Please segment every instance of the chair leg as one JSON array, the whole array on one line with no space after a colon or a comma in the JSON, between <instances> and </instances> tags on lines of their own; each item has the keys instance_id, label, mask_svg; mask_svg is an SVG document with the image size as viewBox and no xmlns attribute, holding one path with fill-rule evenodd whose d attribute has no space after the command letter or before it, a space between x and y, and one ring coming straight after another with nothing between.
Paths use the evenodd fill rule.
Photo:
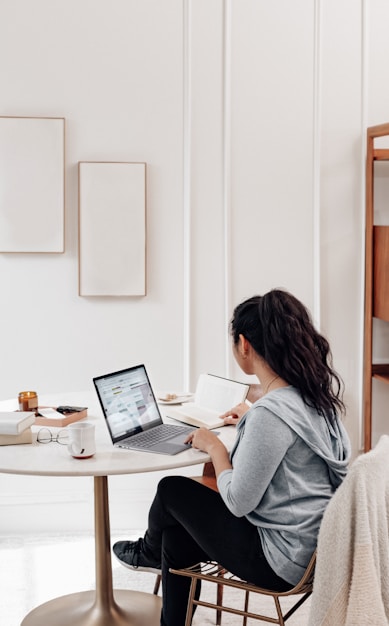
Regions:
<instances>
[{"instance_id":1,"label":"chair leg","mask_svg":"<svg viewBox=\"0 0 389 626\"><path fill-rule=\"evenodd\" d=\"M194 606L193 604L196 590L197 582L196 578L191 578L190 592L189 595L188 600L186 617L185 626L191 626Z\"/></svg>"},{"instance_id":2,"label":"chair leg","mask_svg":"<svg viewBox=\"0 0 389 626\"><path fill-rule=\"evenodd\" d=\"M245 596L244 611L246 612L248 611L249 599L249 591L247 591L245 592ZM243 619L243 626L247 626L247 615L245 615Z\"/></svg>"},{"instance_id":3,"label":"chair leg","mask_svg":"<svg viewBox=\"0 0 389 626\"><path fill-rule=\"evenodd\" d=\"M273 597L275 604L277 613L279 620L279 625L281 626L285 626L284 618L283 615L282 610L279 599L276 595L275 597Z\"/></svg>"},{"instance_id":4,"label":"chair leg","mask_svg":"<svg viewBox=\"0 0 389 626\"><path fill-rule=\"evenodd\" d=\"M154 586L153 594L156 595L158 595L159 590L161 582L161 574L157 574Z\"/></svg>"},{"instance_id":5,"label":"chair leg","mask_svg":"<svg viewBox=\"0 0 389 626\"><path fill-rule=\"evenodd\" d=\"M218 605L222 605L223 599L223 585L218 583L217 588L217 603ZM221 625L222 613L221 609L217 609L216 612L216 625L219 626Z\"/></svg>"},{"instance_id":6,"label":"chair leg","mask_svg":"<svg viewBox=\"0 0 389 626\"><path fill-rule=\"evenodd\" d=\"M223 585L218 583L217 588L217 604L222 606L223 598ZM156 577L153 592L154 595L158 595L160 587L161 581L161 575L157 573ZM218 609L216 611L216 625L221 626L222 611ZM248 596L248 592L247 593Z\"/></svg>"}]
</instances>

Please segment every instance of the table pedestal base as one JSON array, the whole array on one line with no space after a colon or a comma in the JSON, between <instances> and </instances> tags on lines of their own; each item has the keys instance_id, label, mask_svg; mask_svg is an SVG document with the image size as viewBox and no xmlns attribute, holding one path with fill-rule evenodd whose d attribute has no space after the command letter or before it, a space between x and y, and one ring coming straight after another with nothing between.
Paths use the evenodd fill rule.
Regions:
<instances>
[{"instance_id":1,"label":"table pedestal base","mask_svg":"<svg viewBox=\"0 0 389 626\"><path fill-rule=\"evenodd\" d=\"M41 605L29 613L22 622L20 626L160 626L161 598L152 594L141 592L122 590L114 590L114 596L115 600L111 603L100 605L96 602L96 595L94 591L81 592L60 597Z\"/></svg>"}]
</instances>

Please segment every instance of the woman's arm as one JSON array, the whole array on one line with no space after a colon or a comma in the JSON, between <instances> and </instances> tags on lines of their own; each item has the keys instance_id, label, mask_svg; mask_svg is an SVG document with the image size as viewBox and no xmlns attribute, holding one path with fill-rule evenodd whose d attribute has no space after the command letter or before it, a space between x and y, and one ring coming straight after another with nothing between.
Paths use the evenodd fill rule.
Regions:
<instances>
[{"instance_id":1,"label":"woman's arm","mask_svg":"<svg viewBox=\"0 0 389 626\"><path fill-rule=\"evenodd\" d=\"M289 447L294 443L296 436L286 424L266 409L258 408L251 409L254 413L245 419L244 432L240 431L240 439L233 456L233 469L222 473L218 481L219 491L231 512L239 517L248 514L258 506L284 457Z\"/></svg>"},{"instance_id":2,"label":"woman's arm","mask_svg":"<svg viewBox=\"0 0 389 626\"><path fill-rule=\"evenodd\" d=\"M200 428L190 433L185 443L191 443L192 447L206 452L211 458L215 471L216 479L222 471L232 468L229 457L228 451L224 444L219 439L216 434L205 428Z\"/></svg>"}]
</instances>

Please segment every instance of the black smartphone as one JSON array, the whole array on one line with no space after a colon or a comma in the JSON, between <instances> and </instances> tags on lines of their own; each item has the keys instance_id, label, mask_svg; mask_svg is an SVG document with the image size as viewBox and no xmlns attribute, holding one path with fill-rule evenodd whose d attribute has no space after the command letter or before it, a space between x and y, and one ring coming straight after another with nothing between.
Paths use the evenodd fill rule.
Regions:
<instances>
[{"instance_id":1,"label":"black smartphone","mask_svg":"<svg viewBox=\"0 0 389 626\"><path fill-rule=\"evenodd\" d=\"M86 410L87 407L67 406L59 406L55 409L59 412L63 414L67 414L79 412Z\"/></svg>"}]
</instances>

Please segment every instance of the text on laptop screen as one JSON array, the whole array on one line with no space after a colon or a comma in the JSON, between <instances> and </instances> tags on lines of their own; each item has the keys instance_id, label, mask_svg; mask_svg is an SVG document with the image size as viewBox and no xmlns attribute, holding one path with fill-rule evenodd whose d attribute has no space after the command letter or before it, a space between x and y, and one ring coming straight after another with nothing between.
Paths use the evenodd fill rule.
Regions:
<instances>
[{"instance_id":1,"label":"text on laptop screen","mask_svg":"<svg viewBox=\"0 0 389 626\"><path fill-rule=\"evenodd\" d=\"M134 433L146 430L157 423L161 422L159 411L144 366L138 366L95 379L95 383L98 393L113 439L117 440Z\"/></svg>"}]
</instances>

